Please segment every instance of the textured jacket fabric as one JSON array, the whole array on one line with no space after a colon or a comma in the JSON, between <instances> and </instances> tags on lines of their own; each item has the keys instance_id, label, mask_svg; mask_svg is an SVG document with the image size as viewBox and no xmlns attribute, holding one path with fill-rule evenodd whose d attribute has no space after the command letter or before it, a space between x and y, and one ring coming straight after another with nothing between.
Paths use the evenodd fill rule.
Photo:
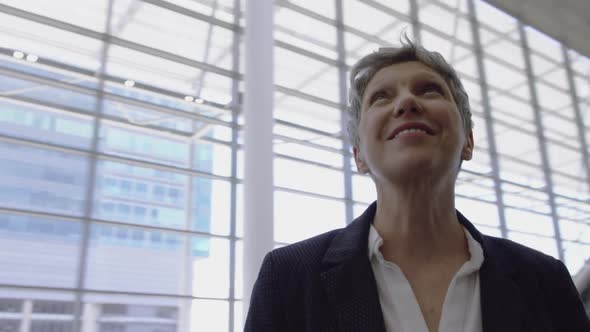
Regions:
<instances>
[{"instance_id":1,"label":"textured jacket fabric","mask_svg":"<svg viewBox=\"0 0 590 332\"><path fill-rule=\"evenodd\" d=\"M384 324L375 280L367 253L369 227L375 214L377 203L373 203L363 214L345 228L336 230L272 251L265 257L252 293L250 306L244 330L250 332L285 331L340 331L374 331L385 332ZM520 331L543 332L590 332L590 323L576 289L566 268L561 262L547 255L508 240L482 235L464 216L457 212L458 220L482 246L484 253L484 262L479 271L483 332L513 332Z\"/></svg>"}]
</instances>

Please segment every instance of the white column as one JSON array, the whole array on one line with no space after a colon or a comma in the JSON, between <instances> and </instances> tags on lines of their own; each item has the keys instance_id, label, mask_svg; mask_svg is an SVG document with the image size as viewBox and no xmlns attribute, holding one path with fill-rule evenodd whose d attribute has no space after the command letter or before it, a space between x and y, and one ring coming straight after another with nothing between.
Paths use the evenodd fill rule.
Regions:
<instances>
[{"instance_id":1,"label":"white column","mask_svg":"<svg viewBox=\"0 0 590 332\"><path fill-rule=\"evenodd\" d=\"M99 313L99 304L95 303L88 302L84 304L83 308L82 327L82 332L97 332Z\"/></svg>"},{"instance_id":2,"label":"white column","mask_svg":"<svg viewBox=\"0 0 590 332\"><path fill-rule=\"evenodd\" d=\"M31 328L31 318L33 306L33 301L29 299L23 301L22 319L21 321L20 328L19 332L29 332Z\"/></svg>"},{"instance_id":3,"label":"white column","mask_svg":"<svg viewBox=\"0 0 590 332\"><path fill-rule=\"evenodd\" d=\"M273 94L274 90L273 73L273 23L274 9L272 0L246 0L245 11L245 46L244 109L245 130L244 200L244 210L245 214L244 227L243 260L243 311L245 319L248 310L252 288L257 276L264 255L273 248L273 149L272 142L273 112Z\"/></svg>"}]
</instances>

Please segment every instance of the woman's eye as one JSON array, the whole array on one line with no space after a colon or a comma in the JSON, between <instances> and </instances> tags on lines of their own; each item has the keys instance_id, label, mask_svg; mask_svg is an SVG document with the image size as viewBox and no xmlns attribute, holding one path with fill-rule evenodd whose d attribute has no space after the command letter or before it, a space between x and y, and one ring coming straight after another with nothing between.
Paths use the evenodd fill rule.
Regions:
<instances>
[{"instance_id":1,"label":"woman's eye","mask_svg":"<svg viewBox=\"0 0 590 332\"><path fill-rule=\"evenodd\" d=\"M442 88L439 84L435 83L426 83L421 87L420 92L423 94L435 94L444 95L443 89Z\"/></svg>"},{"instance_id":2,"label":"woman's eye","mask_svg":"<svg viewBox=\"0 0 590 332\"><path fill-rule=\"evenodd\" d=\"M379 91L372 95L370 102L371 105L380 100L385 99L388 97L386 92L384 91Z\"/></svg>"}]
</instances>

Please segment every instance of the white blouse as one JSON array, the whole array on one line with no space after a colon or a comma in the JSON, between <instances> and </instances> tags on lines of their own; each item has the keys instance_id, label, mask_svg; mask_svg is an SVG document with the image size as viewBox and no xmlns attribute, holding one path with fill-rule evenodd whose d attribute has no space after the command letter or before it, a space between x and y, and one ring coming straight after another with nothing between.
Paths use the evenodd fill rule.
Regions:
<instances>
[{"instance_id":1,"label":"white blouse","mask_svg":"<svg viewBox=\"0 0 590 332\"><path fill-rule=\"evenodd\" d=\"M383 241L375 228L371 225L368 244L368 253L377 285L380 303L387 332L428 332L427 326L411 286L402 271L395 263L385 260L380 250ZM482 332L481 315L479 271L484 259L481 245L475 241L469 232L464 229L471 257L457 272L451 281L444 301L439 326L439 332Z\"/></svg>"}]
</instances>

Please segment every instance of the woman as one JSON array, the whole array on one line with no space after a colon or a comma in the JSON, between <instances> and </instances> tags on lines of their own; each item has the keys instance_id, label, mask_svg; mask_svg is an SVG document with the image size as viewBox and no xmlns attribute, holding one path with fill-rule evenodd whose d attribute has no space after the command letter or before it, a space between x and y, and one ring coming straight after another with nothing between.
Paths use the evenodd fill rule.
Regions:
<instances>
[{"instance_id":1,"label":"woman","mask_svg":"<svg viewBox=\"0 0 590 332\"><path fill-rule=\"evenodd\" d=\"M468 98L456 73L439 54L415 45L406 38L403 47L382 49L361 59L351 70L349 134L352 140L354 156L359 172L369 174L375 184L378 199L364 213L348 226L271 252L266 256L253 291L245 331L403 331L407 332L574 331L590 331L590 323L568 272L562 263L549 256L507 240L482 235L454 206L454 187L462 161L471 160L474 143Z\"/></svg>"}]
</instances>

